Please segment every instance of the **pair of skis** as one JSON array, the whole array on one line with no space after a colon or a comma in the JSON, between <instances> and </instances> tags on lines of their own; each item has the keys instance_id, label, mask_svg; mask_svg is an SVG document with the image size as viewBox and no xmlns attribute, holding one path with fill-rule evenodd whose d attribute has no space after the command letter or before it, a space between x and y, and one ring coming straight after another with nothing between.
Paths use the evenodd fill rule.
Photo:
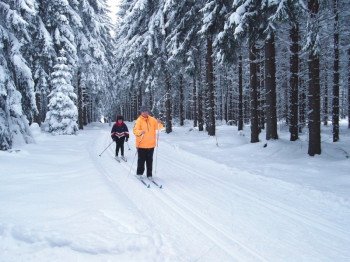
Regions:
<instances>
[{"instance_id":1,"label":"pair of skis","mask_svg":"<svg viewBox=\"0 0 350 262\"><path fill-rule=\"evenodd\" d=\"M162 185L157 183L157 182L152 179L153 180L147 180L150 182L146 182L145 179L141 178L142 177L138 178L139 177L135 178L140 181L142 184L148 188L150 188L151 183L155 185L156 186L161 189L162 187Z\"/></svg>"},{"instance_id":2,"label":"pair of skis","mask_svg":"<svg viewBox=\"0 0 350 262\"><path fill-rule=\"evenodd\" d=\"M121 163L121 159L122 160L125 162L127 162L127 159L125 158L114 157L114 158L117 162Z\"/></svg>"},{"instance_id":3,"label":"pair of skis","mask_svg":"<svg viewBox=\"0 0 350 262\"><path fill-rule=\"evenodd\" d=\"M142 184L148 188L150 188L151 183L155 185L157 187L161 189L162 187L162 185L157 183L157 182L152 179L153 180L147 180L150 182L146 182L141 176L140 178L136 178L140 181L141 181ZM127 162L127 159L126 158L122 159L124 158L115 157L115 158L120 164L121 160L122 160L126 162Z\"/></svg>"}]
</instances>

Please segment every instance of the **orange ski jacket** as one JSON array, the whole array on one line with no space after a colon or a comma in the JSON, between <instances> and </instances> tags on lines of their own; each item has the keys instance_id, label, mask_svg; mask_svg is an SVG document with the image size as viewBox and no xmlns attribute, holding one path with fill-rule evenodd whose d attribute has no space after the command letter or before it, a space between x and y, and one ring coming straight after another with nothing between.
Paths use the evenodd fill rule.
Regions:
<instances>
[{"instance_id":1,"label":"orange ski jacket","mask_svg":"<svg viewBox=\"0 0 350 262\"><path fill-rule=\"evenodd\" d=\"M139 148L155 148L156 146L156 131L162 129L163 125L160 123L158 123L157 119L153 117L149 116L146 118L142 116L139 116L135 123L133 130L133 132L136 137L136 147ZM141 131L145 131L145 134L141 135Z\"/></svg>"}]
</instances>

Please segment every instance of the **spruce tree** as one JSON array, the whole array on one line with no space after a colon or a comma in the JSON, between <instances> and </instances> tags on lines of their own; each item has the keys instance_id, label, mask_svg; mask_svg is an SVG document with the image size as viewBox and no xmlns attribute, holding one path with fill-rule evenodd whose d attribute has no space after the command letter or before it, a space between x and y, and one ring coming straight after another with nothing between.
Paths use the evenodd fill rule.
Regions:
<instances>
[{"instance_id":1,"label":"spruce tree","mask_svg":"<svg viewBox=\"0 0 350 262\"><path fill-rule=\"evenodd\" d=\"M71 84L71 80L72 76L69 69L67 65L67 60L65 56L66 55L64 50L60 50L60 57L57 58L57 62L53 68L53 71L51 75L51 84L53 89L49 96L49 104L48 106L49 110L46 115L47 131L55 135L69 135L76 134L78 129L77 122L78 112L74 102L77 98L74 92L73 86Z\"/></svg>"},{"instance_id":2,"label":"spruce tree","mask_svg":"<svg viewBox=\"0 0 350 262\"><path fill-rule=\"evenodd\" d=\"M25 21L26 16L30 17L35 14L34 2L24 1L19 5L19 1L0 1L0 150L6 150L12 148L14 141L14 135L17 134L17 137L22 137L25 142L32 141L28 127L28 121L27 116L32 117L37 111L35 101L33 76L24 54L23 46L31 41L28 22Z\"/></svg>"}]
</instances>

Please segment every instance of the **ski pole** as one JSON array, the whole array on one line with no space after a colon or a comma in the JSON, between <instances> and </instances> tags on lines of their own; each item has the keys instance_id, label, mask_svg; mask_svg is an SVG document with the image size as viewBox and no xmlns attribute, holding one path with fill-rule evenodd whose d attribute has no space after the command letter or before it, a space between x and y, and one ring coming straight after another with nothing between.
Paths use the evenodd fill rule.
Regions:
<instances>
[{"instance_id":1,"label":"ski pole","mask_svg":"<svg viewBox=\"0 0 350 262\"><path fill-rule=\"evenodd\" d=\"M128 150L131 150L129 144L127 140L126 144L127 142Z\"/></svg>"},{"instance_id":2,"label":"ski pole","mask_svg":"<svg viewBox=\"0 0 350 262\"><path fill-rule=\"evenodd\" d=\"M156 147L157 145L156 152L155 167L155 178L157 174L157 161L158 163L157 159L159 144L159 134L160 130L158 128L157 135L157 142Z\"/></svg>"},{"instance_id":3,"label":"ski pole","mask_svg":"<svg viewBox=\"0 0 350 262\"><path fill-rule=\"evenodd\" d=\"M114 141L113 141L101 152L102 153L98 155L101 157L101 155L109 148L112 143L114 143Z\"/></svg>"},{"instance_id":4,"label":"ski pole","mask_svg":"<svg viewBox=\"0 0 350 262\"><path fill-rule=\"evenodd\" d=\"M217 130L215 130L216 132L215 132L216 146L219 147L218 141L217 134Z\"/></svg>"}]
</instances>

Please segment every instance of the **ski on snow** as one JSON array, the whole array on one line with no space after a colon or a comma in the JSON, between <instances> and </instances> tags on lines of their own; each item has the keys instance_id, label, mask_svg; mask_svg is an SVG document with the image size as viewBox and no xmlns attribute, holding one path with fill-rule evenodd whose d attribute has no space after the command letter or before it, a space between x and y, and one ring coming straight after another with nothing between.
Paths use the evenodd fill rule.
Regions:
<instances>
[{"instance_id":1,"label":"ski on snow","mask_svg":"<svg viewBox=\"0 0 350 262\"><path fill-rule=\"evenodd\" d=\"M120 163L121 163L121 159L122 160L125 162L127 162L127 159L125 158L114 157L114 159Z\"/></svg>"},{"instance_id":2,"label":"ski on snow","mask_svg":"<svg viewBox=\"0 0 350 262\"><path fill-rule=\"evenodd\" d=\"M144 179L140 177L141 178L137 178L137 180L138 180L144 185L148 188L150 188L150 184L145 181L144 180Z\"/></svg>"},{"instance_id":3,"label":"ski on snow","mask_svg":"<svg viewBox=\"0 0 350 262\"><path fill-rule=\"evenodd\" d=\"M150 183L145 181L142 177L137 177L137 181L138 179L142 184L148 188L150 188ZM150 180L148 180L156 186L161 189L162 187L162 185L157 183L157 182L152 179ZM125 158L114 157L114 158L117 162L121 163L121 159L122 160L126 162L127 162L127 159Z\"/></svg>"},{"instance_id":4,"label":"ski on snow","mask_svg":"<svg viewBox=\"0 0 350 262\"><path fill-rule=\"evenodd\" d=\"M137 177L137 180L142 181L140 182L148 188L150 188L151 183L155 185L156 186L161 189L162 187L162 185L157 183L157 182L152 179L153 180L147 180L141 177Z\"/></svg>"},{"instance_id":5,"label":"ski on snow","mask_svg":"<svg viewBox=\"0 0 350 262\"><path fill-rule=\"evenodd\" d=\"M150 181L159 188L161 189L163 187L161 186L163 185L159 184L153 180Z\"/></svg>"}]
</instances>

